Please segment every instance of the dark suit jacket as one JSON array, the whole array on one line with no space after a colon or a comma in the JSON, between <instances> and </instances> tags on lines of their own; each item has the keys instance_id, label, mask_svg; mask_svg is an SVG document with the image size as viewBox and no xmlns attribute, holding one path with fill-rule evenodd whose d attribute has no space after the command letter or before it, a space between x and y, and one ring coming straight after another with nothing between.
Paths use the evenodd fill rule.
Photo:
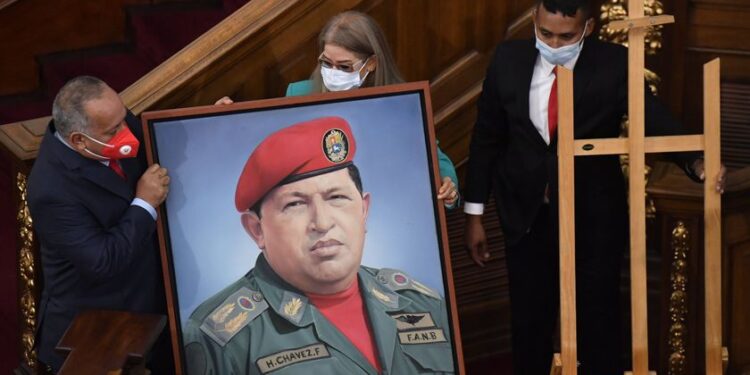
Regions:
<instances>
[{"instance_id":1,"label":"dark suit jacket","mask_svg":"<svg viewBox=\"0 0 750 375\"><path fill-rule=\"evenodd\" d=\"M530 227L542 204L546 185L550 184L552 212L557 223L557 147L554 141L548 146L529 119L529 91L537 54L533 39L511 41L500 44L488 69L478 107L478 115L471 143L465 201L479 203L486 202L492 190L495 196L506 242L511 245L517 243ZM618 137L621 119L627 112L627 51L624 47L598 41L595 37L588 37L574 69L575 139ZM575 168L577 228L588 225L588 231L618 229L614 232L599 233L604 236L624 236L623 230L627 228L626 191L618 156L576 157ZM681 127L653 96L646 94L646 135L680 134ZM682 166L695 159L694 155L677 156Z\"/></svg>"},{"instance_id":2,"label":"dark suit jacket","mask_svg":"<svg viewBox=\"0 0 750 375\"><path fill-rule=\"evenodd\" d=\"M77 313L87 309L103 309L163 313L164 301L155 236L155 221L145 209L131 205L135 192L135 187L146 166L144 146L140 148L138 158L122 159L120 164L127 175L127 182L123 180L108 167L95 160L84 158L54 137L55 125L50 123L29 178L28 189L28 201L34 228L39 238L44 282L44 287L39 308L37 342L39 359L58 370L63 358L54 352L54 348ZM134 134L142 141L142 133L138 120L129 113L127 121Z\"/></svg>"}]
</instances>

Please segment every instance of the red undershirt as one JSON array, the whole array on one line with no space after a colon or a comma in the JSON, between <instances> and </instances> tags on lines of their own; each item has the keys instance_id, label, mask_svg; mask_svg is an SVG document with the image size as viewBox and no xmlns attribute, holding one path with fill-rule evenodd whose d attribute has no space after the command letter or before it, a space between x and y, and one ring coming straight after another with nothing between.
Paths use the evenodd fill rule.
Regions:
<instances>
[{"instance_id":1,"label":"red undershirt","mask_svg":"<svg viewBox=\"0 0 750 375\"><path fill-rule=\"evenodd\" d=\"M370 363L380 373L382 369L377 359L377 352L373 337L370 331L363 301L359 292L358 279L355 277L355 282L348 288L341 292L329 295L323 295L308 293L307 295L313 305L317 307L320 311L344 336L348 338Z\"/></svg>"}]
</instances>

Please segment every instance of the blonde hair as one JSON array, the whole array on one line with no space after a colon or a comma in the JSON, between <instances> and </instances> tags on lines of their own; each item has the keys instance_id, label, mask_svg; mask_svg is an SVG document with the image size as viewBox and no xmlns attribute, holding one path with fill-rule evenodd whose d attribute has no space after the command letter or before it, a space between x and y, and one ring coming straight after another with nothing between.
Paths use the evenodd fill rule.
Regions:
<instances>
[{"instance_id":1,"label":"blonde hair","mask_svg":"<svg viewBox=\"0 0 750 375\"><path fill-rule=\"evenodd\" d=\"M323 51L325 45L330 44L341 47L353 53L363 60L374 55L377 62L375 70L368 75L362 87L380 86L404 82L399 72L386 39L382 30L374 19L368 15L357 11L346 11L335 16L324 26L319 35L319 54ZM313 92L320 92L327 91L323 85L320 70L320 63L318 63L311 76L313 83Z\"/></svg>"}]
</instances>

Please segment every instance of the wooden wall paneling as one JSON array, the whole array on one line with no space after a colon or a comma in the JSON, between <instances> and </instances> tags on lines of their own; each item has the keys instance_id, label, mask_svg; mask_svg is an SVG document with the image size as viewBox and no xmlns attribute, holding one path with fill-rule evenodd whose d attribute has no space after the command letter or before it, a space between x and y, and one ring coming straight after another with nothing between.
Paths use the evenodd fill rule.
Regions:
<instances>
[{"instance_id":1,"label":"wooden wall paneling","mask_svg":"<svg viewBox=\"0 0 750 375\"><path fill-rule=\"evenodd\" d=\"M473 30L471 26L475 21L473 8L478 4L472 2L454 1L452 2L442 2L440 6L427 7L430 17L430 22L426 30L430 43L428 60L431 66L427 73L431 80L473 49Z\"/></svg>"},{"instance_id":2,"label":"wooden wall paneling","mask_svg":"<svg viewBox=\"0 0 750 375\"><path fill-rule=\"evenodd\" d=\"M439 112L456 101L457 97L462 93L468 90L479 82L483 81L488 60L486 55L476 50L471 50L464 55L457 59L449 66L441 71L439 75L431 79L431 97L434 108L439 108L436 111L436 123L439 122L437 117Z\"/></svg>"},{"instance_id":3,"label":"wooden wall paneling","mask_svg":"<svg viewBox=\"0 0 750 375\"><path fill-rule=\"evenodd\" d=\"M477 111L476 107L479 96L481 92L481 83L477 83L467 91L462 94L447 107L440 112L436 114L435 119L439 130L438 135L441 147L446 154L450 156L456 167L459 174L459 180L463 182L464 167L468 159L468 152L473 126L476 120L476 115Z\"/></svg>"},{"instance_id":4,"label":"wooden wall paneling","mask_svg":"<svg viewBox=\"0 0 750 375\"><path fill-rule=\"evenodd\" d=\"M732 179L728 182L727 191L724 195L725 206L731 212L724 218L722 235L725 246L723 258L724 262L725 277L723 306L726 313L724 317L724 343L728 346L729 356L729 374L740 374L744 375L750 373L750 316L748 312L750 308L750 167L746 167L730 175Z\"/></svg>"},{"instance_id":5,"label":"wooden wall paneling","mask_svg":"<svg viewBox=\"0 0 750 375\"><path fill-rule=\"evenodd\" d=\"M741 168L750 166L750 84L732 83L724 83L722 86L722 159L723 163L729 168Z\"/></svg>"},{"instance_id":6,"label":"wooden wall paneling","mask_svg":"<svg viewBox=\"0 0 750 375\"><path fill-rule=\"evenodd\" d=\"M430 59L429 50L431 46L429 31L430 14L426 9L427 2L422 0L396 0L394 5L396 9L395 16L397 24L395 32L396 36L396 42L392 47L395 59L398 63L401 72L406 80L430 79L426 73L429 69ZM433 7L438 7L447 2L433 2ZM451 25L442 25L447 28ZM383 30L388 34L389 30Z\"/></svg>"},{"instance_id":7,"label":"wooden wall paneling","mask_svg":"<svg viewBox=\"0 0 750 375\"><path fill-rule=\"evenodd\" d=\"M399 25L399 19L397 15L398 9L397 3L393 1L377 0L365 1L355 8L358 11L368 14L377 21L384 33L395 60L400 72L403 74L403 70L404 64L399 59L396 54L396 47L399 43L398 33ZM402 77L409 82L409 77Z\"/></svg>"},{"instance_id":8,"label":"wooden wall paneling","mask_svg":"<svg viewBox=\"0 0 750 375\"><path fill-rule=\"evenodd\" d=\"M662 80L658 88L658 95L663 104L668 107L676 118L683 121L682 110L682 95L686 83L685 76L685 51L686 35L688 27L688 5L687 1L662 0L665 14L672 14L675 18L675 23L665 26L662 30L662 49L655 55L647 58L647 67L655 72Z\"/></svg>"},{"instance_id":9,"label":"wooden wall paneling","mask_svg":"<svg viewBox=\"0 0 750 375\"><path fill-rule=\"evenodd\" d=\"M505 2L490 0L475 0L474 28L473 41L475 49L484 53L491 55L498 41L503 40L507 26L511 20L511 13L509 5Z\"/></svg>"},{"instance_id":10,"label":"wooden wall paneling","mask_svg":"<svg viewBox=\"0 0 750 375\"><path fill-rule=\"evenodd\" d=\"M750 35L750 25L746 21L750 15L750 3L742 4L738 1L734 1L733 4L725 4L694 1L690 11L689 19L690 27L687 35L690 45L694 47L705 47L718 49L739 50L748 50L747 39Z\"/></svg>"},{"instance_id":11,"label":"wooden wall paneling","mask_svg":"<svg viewBox=\"0 0 750 375\"><path fill-rule=\"evenodd\" d=\"M464 173L462 168L468 156L468 148L473 127L476 117L476 103L480 94L488 60L487 54L481 54L476 51L472 50L445 70L432 81L431 90L433 94L434 121L441 148L451 159L456 167L461 181Z\"/></svg>"},{"instance_id":12,"label":"wooden wall paneling","mask_svg":"<svg viewBox=\"0 0 750 375\"><path fill-rule=\"evenodd\" d=\"M703 126L702 121L703 111L702 107L701 74L702 64L716 57L720 57L722 61L722 133L722 159L727 166L733 168L738 168L750 165L750 116L750 100L748 96L750 92L750 51L729 51L698 48L690 48L686 54L685 67L686 75L685 90L682 94L684 123L692 132L702 132Z\"/></svg>"},{"instance_id":13,"label":"wooden wall paneling","mask_svg":"<svg viewBox=\"0 0 750 375\"><path fill-rule=\"evenodd\" d=\"M729 374L747 374L750 370L750 324L744 318L750 310L750 266L750 238L746 238L729 247L731 273L730 302L726 306L730 311L729 326L733 328L727 332L727 343L729 347ZM745 221L746 233L748 228Z\"/></svg>"},{"instance_id":14,"label":"wooden wall paneling","mask_svg":"<svg viewBox=\"0 0 750 375\"><path fill-rule=\"evenodd\" d=\"M702 64L715 57L722 58L722 82L750 82L750 45L744 42L750 38L750 26L745 21L750 15L750 0L693 0L689 1L669 0L667 7L676 10L677 22L677 31L669 41L677 46L672 52L663 74L669 85L669 97L670 107L678 113L683 109L682 118L690 130L697 132L702 132L702 124L698 121L702 118L701 93L696 84L700 82L702 73Z\"/></svg>"}]
</instances>

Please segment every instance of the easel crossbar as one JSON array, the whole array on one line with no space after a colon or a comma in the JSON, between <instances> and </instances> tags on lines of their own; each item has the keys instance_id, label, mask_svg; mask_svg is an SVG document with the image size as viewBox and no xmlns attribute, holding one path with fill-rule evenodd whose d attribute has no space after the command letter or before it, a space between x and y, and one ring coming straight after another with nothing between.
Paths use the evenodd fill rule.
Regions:
<instances>
[{"instance_id":1,"label":"easel crossbar","mask_svg":"<svg viewBox=\"0 0 750 375\"><path fill-rule=\"evenodd\" d=\"M640 28L650 27L665 24L675 23L674 16L670 15L658 15L660 16L645 17L628 19L613 21L607 24L607 27L611 29L620 30Z\"/></svg>"},{"instance_id":2,"label":"easel crossbar","mask_svg":"<svg viewBox=\"0 0 750 375\"><path fill-rule=\"evenodd\" d=\"M674 152L703 151L705 148L705 138L703 134L697 135L665 136L659 136L649 137L644 139L644 148L646 153L663 153ZM605 155L628 154L630 145L628 138L601 138L599 139L583 139L574 141L575 156L590 156Z\"/></svg>"}]
</instances>

